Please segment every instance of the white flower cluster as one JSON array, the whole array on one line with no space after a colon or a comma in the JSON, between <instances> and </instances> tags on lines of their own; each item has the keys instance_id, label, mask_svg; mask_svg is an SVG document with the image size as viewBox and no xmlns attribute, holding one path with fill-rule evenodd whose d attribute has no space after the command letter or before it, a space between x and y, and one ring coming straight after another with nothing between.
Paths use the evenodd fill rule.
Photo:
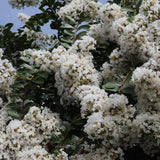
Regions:
<instances>
[{"instance_id":1,"label":"white flower cluster","mask_svg":"<svg viewBox=\"0 0 160 160\"><path fill-rule=\"evenodd\" d=\"M16 70L12 65L7 59L2 59L3 55L3 51L0 47L0 92L5 93L6 93L11 91L10 85L12 85L13 84L15 80L15 75L14 77Z\"/></svg>"},{"instance_id":2,"label":"white flower cluster","mask_svg":"<svg viewBox=\"0 0 160 160\"><path fill-rule=\"evenodd\" d=\"M113 147L118 147L123 146L124 148L129 146L130 144L130 136L129 134L132 123L131 119L132 119L135 112L135 109L131 106L127 105L128 101L126 97L122 95L114 94L108 97L104 97L104 98L108 98L108 102L102 105L104 107L102 111L94 112L90 117L89 115L87 123L84 127L84 130L92 140L100 139L102 140L102 144L108 148ZM92 95L96 95L96 93ZM97 103L95 102L97 101L93 102L93 103Z\"/></svg>"},{"instance_id":3,"label":"white flower cluster","mask_svg":"<svg viewBox=\"0 0 160 160\"><path fill-rule=\"evenodd\" d=\"M8 116L8 114L6 110L7 109L1 106L0 113L0 131L4 132L6 129L6 125L8 121L12 119L12 118ZM5 104L4 103L4 105L5 105Z\"/></svg>"},{"instance_id":4,"label":"white flower cluster","mask_svg":"<svg viewBox=\"0 0 160 160\"><path fill-rule=\"evenodd\" d=\"M25 5L26 7L33 6L37 6L40 0L10 0L8 1L10 5L12 5L13 8L18 8L19 9L24 8Z\"/></svg>"},{"instance_id":5,"label":"white flower cluster","mask_svg":"<svg viewBox=\"0 0 160 160\"><path fill-rule=\"evenodd\" d=\"M130 125L131 129L130 134L130 141L133 145L133 143L139 143L139 144L147 154L154 154L158 152L159 142L159 136L160 130L158 126L159 122L160 94L160 71L159 43L159 26L160 5L158 0L144 0L140 8L140 13L135 16L133 22L131 23L127 21L128 17L124 14L121 13L121 15L119 18L115 19L117 7L114 8L113 11L107 13L103 15L109 14L109 16L101 16L102 21L103 23L92 26L89 34L95 38L100 45L102 43L107 44L107 40L117 43L119 47L113 50L109 57L111 62L105 62L103 65L103 69L102 74L105 80L105 81L109 81L114 80L114 76L117 74L118 76L118 70L114 69L117 67L121 67L124 68L124 61L130 62L130 70L134 70L132 77L132 83L135 87L135 91L137 95L136 114L138 114ZM104 28L101 30L97 28L99 27ZM93 32L97 30L99 30L99 32ZM141 65L141 68L136 66ZM138 65L137 62L141 62ZM114 103L116 102L114 99ZM94 117L91 121L93 121ZM101 32L99 35L100 30Z\"/></svg>"},{"instance_id":6,"label":"white flower cluster","mask_svg":"<svg viewBox=\"0 0 160 160\"><path fill-rule=\"evenodd\" d=\"M60 52L57 54L58 53L53 50L54 60L55 58L55 63L59 63L56 67L55 74L55 78L56 80L55 87L59 88L58 89L58 94L62 96L62 100L63 98L65 101L70 99L72 97L76 97L75 92L77 92L77 88L82 85L85 84L85 85L89 84L93 85L98 86L100 81L100 77L99 73L95 70L92 62L92 58L93 58L91 54L82 51L82 54L74 49L78 47L73 45L67 52ZM93 45L93 42L92 44L89 45Z\"/></svg>"},{"instance_id":7,"label":"white flower cluster","mask_svg":"<svg viewBox=\"0 0 160 160\"><path fill-rule=\"evenodd\" d=\"M17 152L16 157L18 160L27 160L31 159L29 160L35 160L37 159L42 160L40 159L47 160L53 160L53 156L55 156L50 154L43 148L41 147L43 146L38 145L36 146L35 146L32 148L27 148L29 147L22 149L23 150Z\"/></svg>"},{"instance_id":8,"label":"white flower cluster","mask_svg":"<svg viewBox=\"0 0 160 160\"><path fill-rule=\"evenodd\" d=\"M128 62L134 67L139 64L136 63L142 63L146 62L157 52L159 48L157 44L159 41L158 35L159 31L158 18L152 18L152 21L149 21L149 18L145 15L146 11L154 15L154 11L158 16L160 7L158 1L152 1L152 12L144 5L150 1L146 1L145 0L140 8L141 12L135 16L132 23L128 22L128 15L120 9L122 8L115 4L106 4L98 10L98 15L102 22L98 24L92 25L90 30L88 34L93 37L97 40L97 44L107 44L111 41L118 44L119 47L114 50L109 57L110 59L110 65L107 61L103 66L103 70L102 74L106 81L110 79L109 76L113 78L118 73L114 68L114 66L123 68L124 62ZM145 7L145 12L141 10Z\"/></svg>"},{"instance_id":9,"label":"white flower cluster","mask_svg":"<svg viewBox=\"0 0 160 160\"><path fill-rule=\"evenodd\" d=\"M144 14L144 12L147 18L149 23L153 22L154 21L159 19L160 10L159 9L159 4L160 6L159 0L144 0L141 6L139 12L141 13L139 14Z\"/></svg>"},{"instance_id":10,"label":"white flower cluster","mask_svg":"<svg viewBox=\"0 0 160 160\"><path fill-rule=\"evenodd\" d=\"M32 43L33 47L35 45L46 47L49 45L54 46L56 42L57 44L58 40L55 40L55 35L51 34L49 34L41 32L37 32L26 27L25 27L22 33L21 32L21 36L25 35L27 36L27 40L31 40L33 41ZM18 18L19 18L21 22L26 23L30 18L30 16L25 15L27 14L22 13L18 13Z\"/></svg>"},{"instance_id":11,"label":"white flower cluster","mask_svg":"<svg viewBox=\"0 0 160 160\"><path fill-rule=\"evenodd\" d=\"M133 120L132 131L132 133L131 131L133 137L132 139L136 140L136 143L140 143L139 144L143 149L145 152L145 153L153 155L159 152L160 138L160 117L159 113L152 114L152 113L147 112L145 113L144 113L137 115L136 119Z\"/></svg>"},{"instance_id":12,"label":"white flower cluster","mask_svg":"<svg viewBox=\"0 0 160 160\"><path fill-rule=\"evenodd\" d=\"M59 114L53 113L47 108L43 108L41 109L37 107L33 106L25 116L23 120L14 120L10 121L8 125L6 125L5 130L0 129L0 159L4 159L11 160L11 159L28 160L28 159L33 160L37 159L52 160L54 155L55 158L57 156L53 154L52 155L48 153L47 148L47 144L50 138L52 132L54 132L57 134L61 134L58 128L57 129L57 124L60 124L61 122L58 115ZM60 152L58 156L59 158L61 154L62 156L61 160L67 160L68 155L63 151L58 151ZM6 114L0 115L5 119L4 115Z\"/></svg>"},{"instance_id":13,"label":"white flower cluster","mask_svg":"<svg viewBox=\"0 0 160 160\"><path fill-rule=\"evenodd\" d=\"M147 154L153 154L158 151L159 143L159 136L160 130L158 126L159 122L160 94L160 71L159 32L159 26L160 5L158 0L144 0L140 8L140 12L135 16L132 23L128 21L128 16L126 12L122 11L120 6L108 3L102 6L97 3L96 17L100 19L102 23L92 25L88 35L95 38L97 40L97 44L102 44L106 45L110 41L116 43L119 47L113 50L109 57L110 61L104 63L102 74L105 80L114 80L114 76L119 72L114 68L125 68L124 62L130 62L130 71L134 70L132 78L132 83L135 87L138 102L135 107L136 107L137 111L129 105L127 105L128 101L125 96L113 94L109 96L97 86L90 85L90 83L84 84L77 88L76 96L79 98L81 106L81 113L82 117L88 116L87 124L84 126L84 130L92 140L98 139L102 139L102 144L107 147L111 146L124 148L138 142ZM71 16L71 12L76 13L71 17L78 19L81 13L80 11L76 14L78 4L73 0L71 4L62 8L58 14L63 18L62 14ZM134 120L134 113L138 114ZM90 13L94 12L94 9L91 9ZM82 13L85 10L81 9Z\"/></svg>"},{"instance_id":14,"label":"white flower cluster","mask_svg":"<svg viewBox=\"0 0 160 160\"><path fill-rule=\"evenodd\" d=\"M38 50L38 51L33 49L29 49L27 50L23 50L25 51L21 52L21 57L27 59L27 61L29 61L31 66L34 66L35 65L36 67L40 67L40 71L41 70L49 72L53 71L54 67L54 63L53 59L54 60L53 56L49 51L43 50Z\"/></svg>"},{"instance_id":15,"label":"white flower cluster","mask_svg":"<svg viewBox=\"0 0 160 160\"><path fill-rule=\"evenodd\" d=\"M112 149L107 152L106 153L106 149L104 148L97 148L99 149L91 150L90 148L90 152L86 154L77 154L71 157L70 160L105 160L103 159L108 160L113 160L117 158L120 158L121 159L123 155L123 151L119 148L116 150Z\"/></svg>"},{"instance_id":16,"label":"white flower cluster","mask_svg":"<svg viewBox=\"0 0 160 160\"><path fill-rule=\"evenodd\" d=\"M137 111L140 113L148 112L153 113L151 112L156 113L160 111L160 76L160 72L158 71L156 72L151 69L146 69L148 68L139 67L141 68L137 68L134 72L132 78L133 83L135 84L135 88L137 95L138 104L137 105Z\"/></svg>"},{"instance_id":17,"label":"white flower cluster","mask_svg":"<svg viewBox=\"0 0 160 160\"><path fill-rule=\"evenodd\" d=\"M111 35L112 31L111 30L113 22L127 16L127 13L121 11L121 7L115 4L109 5L111 4L107 3L101 7L100 8L98 11L98 13L97 18L101 19L102 23L99 23L91 26L90 30L87 34L96 39L98 44L104 44L109 43L106 41L110 40Z\"/></svg>"},{"instance_id":18,"label":"white flower cluster","mask_svg":"<svg viewBox=\"0 0 160 160\"><path fill-rule=\"evenodd\" d=\"M82 13L84 14L85 12L85 16L95 17L97 14L99 5L100 5L102 4L97 5L97 3L93 0L72 0L72 2L68 5L64 6L66 7L61 7L58 13L59 16L63 19L65 19L65 16L70 16L74 18L75 20L79 20L82 15Z\"/></svg>"},{"instance_id":19,"label":"white flower cluster","mask_svg":"<svg viewBox=\"0 0 160 160\"><path fill-rule=\"evenodd\" d=\"M68 154L67 153L62 150L64 149L61 149L57 151L56 149L56 153L54 157L53 155L53 159L56 160L68 160Z\"/></svg>"},{"instance_id":20,"label":"white flower cluster","mask_svg":"<svg viewBox=\"0 0 160 160\"><path fill-rule=\"evenodd\" d=\"M62 104L66 105L72 103L75 99L80 100L81 108L81 116L83 117L88 116L87 124L84 126L84 130L92 140L100 139L103 140L103 145L108 151L113 148L111 146L119 147L123 145L123 147L127 147L127 144L129 144L130 138L129 134L131 125L131 120L133 117L135 110L131 105L128 105L128 101L125 96L116 94L108 96L106 92L99 88L100 80L100 76L94 68L92 61L92 56L89 50L94 48L95 41L90 37L84 37L80 40L76 41L74 45L68 50L66 50L62 47L57 48L52 51L53 54L49 53L48 59L52 61L53 70L55 73L55 77L56 81L55 86L58 90L58 94L62 97ZM32 56L29 60L32 64L40 62L40 61L35 60L39 58L39 54L35 55L39 51L31 52ZM27 52L23 52L23 56L27 57L28 50ZM87 114L92 113L89 117ZM45 63L38 65L45 65ZM33 60L33 55L35 58ZM44 53L43 51L40 53Z\"/></svg>"},{"instance_id":21,"label":"white flower cluster","mask_svg":"<svg viewBox=\"0 0 160 160\"><path fill-rule=\"evenodd\" d=\"M53 50L52 53L45 51L25 50L27 51L22 52L22 56L24 57L28 57L31 65L35 64L35 65L39 66L41 70L51 71L51 70L55 72L55 81L56 79L55 87L57 87L58 91L58 95L62 96L62 103L65 104L70 103L73 98L78 87L84 84L88 84L98 86L100 82L100 74L95 70L93 65L92 60L93 57L89 51L90 49L94 49L95 42L94 39L88 36L84 36L82 40L79 40L75 42L72 47L68 50L67 50L61 46L56 49Z\"/></svg>"},{"instance_id":22,"label":"white flower cluster","mask_svg":"<svg viewBox=\"0 0 160 160\"><path fill-rule=\"evenodd\" d=\"M21 22L25 23L29 20L30 16L25 15L27 14L22 13L18 13L18 18L19 18Z\"/></svg>"},{"instance_id":23,"label":"white flower cluster","mask_svg":"<svg viewBox=\"0 0 160 160\"><path fill-rule=\"evenodd\" d=\"M109 4L101 5L91 0L73 0L70 4L60 9L59 16L63 18L68 15L78 20L81 13L85 13L91 17L96 15L99 19L101 23L91 26L88 36L84 36L81 40L78 40L67 50L61 46L53 50L52 53L43 50L39 51L33 50L27 50L22 53L22 57L28 59L31 65L35 65L41 69L49 72L53 71L55 74L55 86L58 90L58 95L61 96L61 103L65 105L80 101L82 118L87 118L87 122L84 126L84 131L92 141L101 141L101 147L95 146L95 150L90 150L86 149L84 154L77 154L70 159L84 160L82 159L102 159L114 160L118 157L122 157L122 150L135 144L139 144L147 154L156 154L160 146L160 84L160 73L159 30L160 22L159 24L160 6L158 0L144 0L140 8L140 12L134 18L132 23L129 22L127 13L122 11L120 6L113 4ZM0 146L2 151L3 158L7 158L16 153L16 156L23 155L24 159L30 157L29 153L33 152L33 156L42 157L47 155L47 150L43 150L47 141L52 130L59 132L55 125L56 123L60 123L57 115L53 114L46 108L42 111L36 107L32 107L29 112L22 121L15 120L10 122L6 127L6 134L4 126L1 132ZM102 72L103 78L107 81L114 80L114 75L120 72L116 68L125 68L124 62L130 62L129 70L133 71L132 80L132 84L134 85L137 97L137 104L134 106L130 105L126 96L118 94L112 94L108 95L104 90L100 88L101 74L95 69L92 61L93 57L90 50L95 49L96 40L98 45L101 44L107 45L110 41L115 43L120 47L115 48L109 56L109 62L104 63ZM62 149L58 159L67 159L67 155ZM42 151L39 153L37 149Z\"/></svg>"},{"instance_id":24,"label":"white flower cluster","mask_svg":"<svg viewBox=\"0 0 160 160\"><path fill-rule=\"evenodd\" d=\"M41 46L46 47L49 45L54 46L55 44L56 42L57 44L57 40L55 40L55 36L53 34L49 34L41 32L37 32L33 30L31 30L26 27L25 26L23 33L22 31L21 36L26 35L28 40L33 40L32 45L37 45Z\"/></svg>"}]
</instances>

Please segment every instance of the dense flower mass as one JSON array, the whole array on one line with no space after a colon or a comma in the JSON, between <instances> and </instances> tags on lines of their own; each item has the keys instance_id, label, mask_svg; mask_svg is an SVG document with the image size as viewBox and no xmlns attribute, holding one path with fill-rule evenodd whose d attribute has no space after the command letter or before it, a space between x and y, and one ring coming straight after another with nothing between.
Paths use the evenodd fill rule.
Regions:
<instances>
[{"instance_id":1,"label":"dense flower mass","mask_svg":"<svg viewBox=\"0 0 160 160\"><path fill-rule=\"evenodd\" d=\"M97 3L93 0L72 0L72 1L68 6L67 4L64 8L63 6L58 13L58 14L61 18L65 19L65 16L70 16L77 20L79 20L81 15L81 14L85 13L85 16L95 17L97 14L99 6L101 6L101 4L97 5Z\"/></svg>"},{"instance_id":2,"label":"dense flower mass","mask_svg":"<svg viewBox=\"0 0 160 160\"><path fill-rule=\"evenodd\" d=\"M13 84L15 79L15 75L14 77L16 70L12 65L7 59L2 59L3 55L3 51L0 47L0 88L1 92L10 92L10 88L9 86Z\"/></svg>"},{"instance_id":3,"label":"dense flower mass","mask_svg":"<svg viewBox=\"0 0 160 160\"><path fill-rule=\"evenodd\" d=\"M8 125L5 126L6 129L1 129L0 134L1 134L0 143L0 158L3 159L26 159L26 160L30 158L33 159L42 159L51 160L54 155L50 155L47 151L47 147L46 144L47 144L50 137L51 132L53 131L57 133L58 134L60 134L60 132L56 125L60 123L61 123L58 114L54 113L51 112L48 108L44 108L40 109L34 106L30 108L29 112L25 115L24 120L14 120L10 121ZM6 121L7 117L4 112L2 115L2 111L1 109L1 117L6 117Z\"/></svg>"},{"instance_id":4,"label":"dense flower mass","mask_svg":"<svg viewBox=\"0 0 160 160\"><path fill-rule=\"evenodd\" d=\"M144 0L136 13L132 16L119 5L114 3L107 3L103 5L93 0L66 0L63 2L70 2L57 10L57 14L61 20L57 19L59 25L62 19L63 27L59 26L58 31L59 35L55 38L53 34L45 34L41 32L37 32L25 26L23 32L18 33L20 38L25 35L28 40L32 40L31 46L22 51L18 52L19 59L27 64L16 65L13 67L12 63L7 60L4 51L0 48L0 153L0 159L15 160L31 160L40 159L49 160L53 159L58 160L109 160L124 159L124 155L126 150L135 146L139 146L145 154L154 156L159 154L160 140L160 41L160 4L158 0ZM83 17L91 20L89 32L79 38L78 25ZM33 0L25 1L10 0L9 2L13 7L20 8L27 6L35 6L42 1ZM21 118L12 119L17 116L17 112L8 113L8 107L11 102L11 111L15 107L19 112L26 109L26 114L22 113ZM97 69L95 64L96 54L102 57L103 62L99 70ZM20 12L19 19L26 24L30 17L29 17ZM71 41L65 40L70 43L65 47L67 43L61 43L61 39L64 42L63 31L67 36L71 35ZM68 28L63 28L68 21L72 22L73 26L67 25ZM27 102L32 102L35 101L35 104L27 108ZM13 94L22 88L24 94ZM81 138L76 141L77 137L72 135L72 132ZM29 87L39 91L29 91ZM26 78L26 72L32 75ZM81 28L84 29L86 25L81 24ZM50 4L48 10L53 11ZM34 92L35 97L29 96ZM77 109L75 117L73 111ZM50 144L51 134L53 142ZM68 141L74 137L74 141ZM108 48L113 44L112 49ZM17 107L20 103L20 109ZM35 49L31 48L36 45ZM103 57L105 51L105 59ZM81 122L77 122L80 118ZM67 147L72 149L67 150Z\"/></svg>"}]
</instances>

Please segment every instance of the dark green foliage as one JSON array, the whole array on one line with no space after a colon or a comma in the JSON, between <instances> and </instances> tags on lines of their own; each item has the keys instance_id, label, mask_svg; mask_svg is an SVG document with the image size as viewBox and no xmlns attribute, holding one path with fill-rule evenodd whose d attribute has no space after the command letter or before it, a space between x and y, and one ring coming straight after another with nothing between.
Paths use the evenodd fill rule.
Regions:
<instances>
[{"instance_id":1,"label":"dark green foliage","mask_svg":"<svg viewBox=\"0 0 160 160\"><path fill-rule=\"evenodd\" d=\"M32 40L30 41L28 41L25 35L21 36L20 35L22 31L22 30L19 29L18 31L18 35L16 32L12 32L11 30L13 26L13 24L11 23L9 23L4 26L0 26L0 48L3 48L4 50L4 54L3 58L5 58L9 59L12 63L13 65L18 66L19 56L19 51L23 51L24 49L31 48L37 48L37 46L33 46L32 44Z\"/></svg>"},{"instance_id":2,"label":"dark green foliage","mask_svg":"<svg viewBox=\"0 0 160 160\"><path fill-rule=\"evenodd\" d=\"M87 18L85 17L83 22L83 19L78 20L80 21L75 21L72 17L68 16L67 15L64 19L64 23L60 26L60 29L62 29L60 33L60 39L61 45L68 49L76 40L81 39L85 34L86 36L86 34L89 29L90 28L89 23L86 23ZM84 24L85 22L86 24Z\"/></svg>"}]
</instances>

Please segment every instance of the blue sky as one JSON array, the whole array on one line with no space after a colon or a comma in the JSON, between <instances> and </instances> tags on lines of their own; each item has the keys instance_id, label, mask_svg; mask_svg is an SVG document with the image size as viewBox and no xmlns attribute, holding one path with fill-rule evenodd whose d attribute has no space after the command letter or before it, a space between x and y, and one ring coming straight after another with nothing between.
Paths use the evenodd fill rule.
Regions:
<instances>
[{"instance_id":1,"label":"blue sky","mask_svg":"<svg viewBox=\"0 0 160 160\"><path fill-rule=\"evenodd\" d=\"M19 21L17 16L19 12L20 13L24 13L30 16L36 14L36 13L40 13L39 9L35 7L24 7L26 8L20 10L18 9L13 8L15 9L13 9L11 5L8 4L8 0L0 0L0 25L4 25L8 23L14 23L13 30L14 31L15 31L20 27L24 25ZM47 25L46 27L44 27L43 31L47 33L48 29ZM103 3L107 0L98 0Z\"/></svg>"},{"instance_id":2,"label":"blue sky","mask_svg":"<svg viewBox=\"0 0 160 160\"><path fill-rule=\"evenodd\" d=\"M31 16L31 15L35 15L33 14L40 12L37 8L33 7L27 7L24 9L19 10L14 8L14 10L11 5L8 4L8 0L0 0L0 25L5 25L7 23L14 23L13 30L16 31L16 29L23 25L19 20L17 16L19 12L20 13L22 12L24 13Z\"/></svg>"}]
</instances>

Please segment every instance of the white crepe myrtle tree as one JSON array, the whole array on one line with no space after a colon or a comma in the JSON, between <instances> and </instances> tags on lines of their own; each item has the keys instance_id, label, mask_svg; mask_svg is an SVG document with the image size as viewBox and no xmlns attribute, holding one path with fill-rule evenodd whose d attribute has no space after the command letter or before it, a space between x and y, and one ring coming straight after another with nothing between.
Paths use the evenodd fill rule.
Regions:
<instances>
[{"instance_id":1,"label":"white crepe myrtle tree","mask_svg":"<svg viewBox=\"0 0 160 160\"><path fill-rule=\"evenodd\" d=\"M25 7L34 6L38 7L41 12L30 17L22 13L18 14L19 19L25 24L15 32L11 31L13 24L9 23L4 26L0 25L0 160L131 160L135 159L148 160L158 160L160 155L160 46L160 4L158 0L116 0L102 4L95 0L8 0L9 4L14 8L20 9ZM53 32L48 34L42 32L42 25L49 24Z\"/></svg>"}]
</instances>

